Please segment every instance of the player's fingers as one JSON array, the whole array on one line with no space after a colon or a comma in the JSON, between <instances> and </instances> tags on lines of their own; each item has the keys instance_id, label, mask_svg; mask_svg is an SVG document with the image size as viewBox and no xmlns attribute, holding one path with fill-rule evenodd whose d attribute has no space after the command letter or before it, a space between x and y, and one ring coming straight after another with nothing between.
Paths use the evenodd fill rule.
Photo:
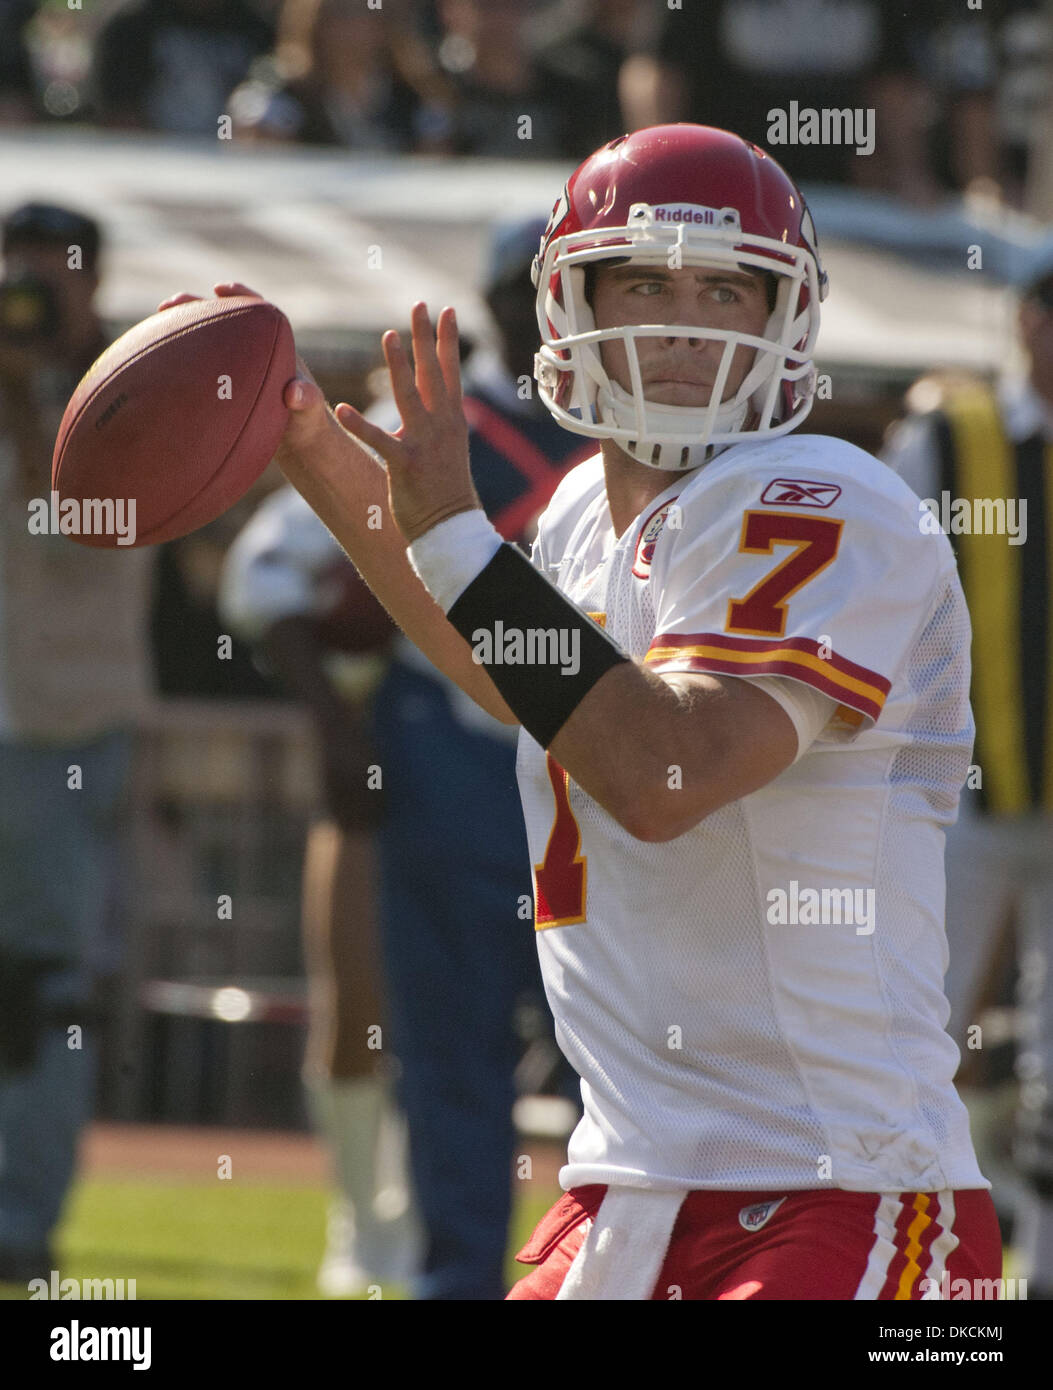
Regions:
<instances>
[{"instance_id":1,"label":"player's fingers","mask_svg":"<svg viewBox=\"0 0 1053 1390\"><path fill-rule=\"evenodd\" d=\"M202 297L188 292L180 292L168 298L160 303L157 307L156 312L162 312L168 309L184 303L199 301Z\"/></svg>"},{"instance_id":2,"label":"player's fingers","mask_svg":"<svg viewBox=\"0 0 1053 1390\"><path fill-rule=\"evenodd\" d=\"M334 413L338 422L344 429L390 464L398 465L403 459L403 450L401 444L395 437L372 422L367 420L353 407L346 403L340 403L335 408Z\"/></svg>"},{"instance_id":3,"label":"player's fingers","mask_svg":"<svg viewBox=\"0 0 1053 1390\"><path fill-rule=\"evenodd\" d=\"M411 320L417 389L427 409L433 411L444 403L447 392L444 379L437 355L435 336L426 304L419 301L412 309Z\"/></svg>"},{"instance_id":4,"label":"player's fingers","mask_svg":"<svg viewBox=\"0 0 1053 1390\"><path fill-rule=\"evenodd\" d=\"M400 337L395 331L390 330L382 337L382 345L391 382L393 395L404 426L412 429L427 422L427 414L416 385L413 372Z\"/></svg>"},{"instance_id":5,"label":"player's fingers","mask_svg":"<svg viewBox=\"0 0 1053 1390\"><path fill-rule=\"evenodd\" d=\"M462 388L461 383L459 338L455 310L448 306L441 311L437 325L436 352L446 391L451 403L457 410L462 407Z\"/></svg>"},{"instance_id":6,"label":"player's fingers","mask_svg":"<svg viewBox=\"0 0 1053 1390\"><path fill-rule=\"evenodd\" d=\"M217 297L247 297L262 300L262 296L249 287L239 282L224 282L213 285L213 291Z\"/></svg>"}]
</instances>

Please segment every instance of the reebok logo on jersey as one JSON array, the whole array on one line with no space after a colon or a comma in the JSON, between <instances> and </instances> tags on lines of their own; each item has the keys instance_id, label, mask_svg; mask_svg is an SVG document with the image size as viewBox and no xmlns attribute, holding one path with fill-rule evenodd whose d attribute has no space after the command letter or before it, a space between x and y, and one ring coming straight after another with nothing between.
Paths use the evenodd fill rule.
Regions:
<instances>
[{"instance_id":1,"label":"reebok logo on jersey","mask_svg":"<svg viewBox=\"0 0 1053 1390\"><path fill-rule=\"evenodd\" d=\"M743 1208L739 1213L739 1222L743 1229L752 1232L762 1229L786 1199L782 1198L777 1200L754 1204Z\"/></svg>"},{"instance_id":2,"label":"reebok logo on jersey","mask_svg":"<svg viewBox=\"0 0 1053 1390\"><path fill-rule=\"evenodd\" d=\"M775 479L765 489L760 500L763 504L801 506L828 508L841 494L841 487L835 484L797 479Z\"/></svg>"}]
</instances>

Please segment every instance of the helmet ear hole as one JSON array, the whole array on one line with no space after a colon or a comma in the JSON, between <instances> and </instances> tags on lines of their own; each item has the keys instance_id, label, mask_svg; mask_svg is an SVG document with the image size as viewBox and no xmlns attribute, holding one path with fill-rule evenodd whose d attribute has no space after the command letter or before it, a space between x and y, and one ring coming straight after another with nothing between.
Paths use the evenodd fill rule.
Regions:
<instances>
[{"instance_id":1,"label":"helmet ear hole","mask_svg":"<svg viewBox=\"0 0 1053 1390\"><path fill-rule=\"evenodd\" d=\"M593 308L594 293L598 268L596 263L587 263L584 267L584 280L583 297L589 308Z\"/></svg>"},{"instance_id":2,"label":"helmet ear hole","mask_svg":"<svg viewBox=\"0 0 1053 1390\"><path fill-rule=\"evenodd\" d=\"M583 298L591 311L593 307L593 299L598 274L600 269L629 264L632 258L626 256L613 256L598 262L588 262L582 267L584 278Z\"/></svg>"},{"instance_id":3,"label":"helmet ear hole","mask_svg":"<svg viewBox=\"0 0 1053 1390\"><path fill-rule=\"evenodd\" d=\"M758 270L755 266L741 263L737 267L742 273L760 278L764 285L769 316L776 310L780 277L773 272L765 270Z\"/></svg>"}]
</instances>

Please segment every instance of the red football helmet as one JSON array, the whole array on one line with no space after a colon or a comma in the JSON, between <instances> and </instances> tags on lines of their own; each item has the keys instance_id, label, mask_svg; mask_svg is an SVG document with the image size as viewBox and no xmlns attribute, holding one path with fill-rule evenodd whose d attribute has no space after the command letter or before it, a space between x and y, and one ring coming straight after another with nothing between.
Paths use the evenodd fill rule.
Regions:
<instances>
[{"instance_id":1,"label":"red football helmet","mask_svg":"<svg viewBox=\"0 0 1053 1390\"><path fill-rule=\"evenodd\" d=\"M810 410L816 386L812 355L827 281L819 263L812 219L795 184L769 154L728 131L689 124L651 127L611 141L579 166L554 208L533 267L542 343L535 370L542 398L560 424L577 433L616 440L631 457L662 470L697 468L720 447L749 438L771 438L796 428ZM598 330L585 293L585 264L611 258L679 269L695 265L770 272L776 276L775 303L763 337L695 325L634 325ZM645 400L635 339L657 335L712 339L726 343L708 405L699 407L662 405ZM625 344L633 390L625 390L604 372L599 344L617 339ZM732 399L722 400L735 349L740 344L756 349L753 364Z\"/></svg>"}]
</instances>

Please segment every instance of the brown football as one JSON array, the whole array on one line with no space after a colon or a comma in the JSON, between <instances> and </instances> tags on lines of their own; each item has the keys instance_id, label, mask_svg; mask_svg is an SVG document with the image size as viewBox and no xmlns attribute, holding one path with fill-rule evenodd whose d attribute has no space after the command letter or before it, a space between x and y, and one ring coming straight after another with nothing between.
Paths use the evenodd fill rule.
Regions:
<instances>
[{"instance_id":1,"label":"brown football","mask_svg":"<svg viewBox=\"0 0 1053 1390\"><path fill-rule=\"evenodd\" d=\"M116 515L130 519L120 544L149 545L183 536L220 516L247 492L275 453L287 420L283 389L295 375L295 346L288 320L273 304L245 296L187 302L156 314L133 327L103 352L83 377L66 408L53 454L52 481L61 532L84 545L116 547L120 533L109 521Z\"/></svg>"}]
</instances>

